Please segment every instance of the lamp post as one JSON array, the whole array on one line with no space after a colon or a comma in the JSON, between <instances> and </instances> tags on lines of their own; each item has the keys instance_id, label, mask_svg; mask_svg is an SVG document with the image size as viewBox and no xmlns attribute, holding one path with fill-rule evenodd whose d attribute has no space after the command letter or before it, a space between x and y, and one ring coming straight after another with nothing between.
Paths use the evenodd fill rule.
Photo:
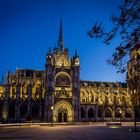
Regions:
<instances>
[{"instance_id":1,"label":"lamp post","mask_svg":"<svg viewBox=\"0 0 140 140\"><path fill-rule=\"evenodd\" d=\"M51 106L52 115L51 124L52 128L53 126L53 112L54 108L55 107Z\"/></svg>"},{"instance_id":2,"label":"lamp post","mask_svg":"<svg viewBox=\"0 0 140 140\"><path fill-rule=\"evenodd\" d=\"M120 115L120 125L121 123L121 122L122 110L119 111Z\"/></svg>"}]
</instances>

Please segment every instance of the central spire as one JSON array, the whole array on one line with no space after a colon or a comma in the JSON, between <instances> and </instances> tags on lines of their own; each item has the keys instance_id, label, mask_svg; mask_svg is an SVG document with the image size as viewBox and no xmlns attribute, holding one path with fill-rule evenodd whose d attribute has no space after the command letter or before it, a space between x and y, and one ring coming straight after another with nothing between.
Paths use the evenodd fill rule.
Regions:
<instances>
[{"instance_id":1,"label":"central spire","mask_svg":"<svg viewBox=\"0 0 140 140\"><path fill-rule=\"evenodd\" d=\"M64 45L62 31L62 16L60 19L60 30L59 34L58 47L61 51L64 49Z\"/></svg>"}]
</instances>

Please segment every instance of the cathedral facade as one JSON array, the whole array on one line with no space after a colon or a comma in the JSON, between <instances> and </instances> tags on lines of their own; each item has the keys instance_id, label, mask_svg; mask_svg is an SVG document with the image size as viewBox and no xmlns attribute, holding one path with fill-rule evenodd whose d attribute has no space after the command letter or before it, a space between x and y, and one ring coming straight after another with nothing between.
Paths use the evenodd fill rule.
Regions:
<instances>
[{"instance_id":1,"label":"cathedral facade","mask_svg":"<svg viewBox=\"0 0 140 140\"><path fill-rule=\"evenodd\" d=\"M4 77L0 86L0 122L4 119L11 121L25 121L29 119L29 118L33 121L38 122L42 121L47 122L70 122L93 121L131 121L134 117L134 109L131 98L131 92L137 92L132 89L131 84L133 80L134 75L140 76L136 73L138 65L140 68L140 49L134 50L131 53L131 60L128 64L127 73L127 83L113 82L82 81L80 79L80 61L76 51L72 58L69 57L69 53L68 49L64 47L62 31L62 21L60 24L60 30L58 43L58 47L54 48L52 52L49 48L46 58L45 70L18 69L13 73L7 72L5 79ZM138 57L135 57L136 53ZM137 82L139 83L139 79Z\"/></svg>"}]
</instances>

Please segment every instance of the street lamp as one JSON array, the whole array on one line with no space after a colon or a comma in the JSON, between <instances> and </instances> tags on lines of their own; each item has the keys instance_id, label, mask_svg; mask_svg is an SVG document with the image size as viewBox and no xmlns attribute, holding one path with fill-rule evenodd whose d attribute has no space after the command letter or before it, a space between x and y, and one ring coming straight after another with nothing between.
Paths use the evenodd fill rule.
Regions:
<instances>
[{"instance_id":1,"label":"street lamp","mask_svg":"<svg viewBox=\"0 0 140 140\"><path fill-rule=\"evenodd\" d=\"M121 125L121 120L122 110L119 111L120 115L120 123Z\"/></svg>"},{"instance_id":2,"label":"street lamp","mask_svg":"<svg viewBox=\"0 0 140 140\"><path fill-rule=\"evenodd\" d=\"M54 108L55 107L51 106L52 116L51 125L53 128L53 112Z\"/></svg>"}]
</instances>

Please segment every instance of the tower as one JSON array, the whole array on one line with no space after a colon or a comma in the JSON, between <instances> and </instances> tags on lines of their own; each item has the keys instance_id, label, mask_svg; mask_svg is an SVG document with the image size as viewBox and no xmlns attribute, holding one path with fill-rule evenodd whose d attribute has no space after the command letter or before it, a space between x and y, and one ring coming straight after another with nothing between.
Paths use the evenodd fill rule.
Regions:
<instances>
[{"instance_id":1,"label":"tower","mask_svg":"<svg viewBox=\"0 0 140 140\"><path fill-rule=\"evenodd\" d=\"M136 43L134 48L131 50L130 55L130 60L127 67L127 77L128 91L131 97L131 100L134 111L135 118L139 116L140 110L140 44L138 43Z\"/></svg>"},{"instance_id":2,"label":"tower","mask_svg":"<svg viewBox=\"0 0 140 140\"><path fill-rule=\"evenodd\" d=\"M50 50L50 48L46 56L46 92L45 96L44 109L44 120L50 122L51 122L52 118L52 112L51 108L53 105L54 88L54 78L55 68L53 64L53 56Z\"/></svg>"},{"instance_id":3,"label":"tower","mask_svg":"<svg viewBox=\"0 0 140 140\"><path fill-rule=\"evenodd\" d=\"M74 120L79 122L80 112L80 65L79 56L77 55L77 51L75 51L75 54L72 61L72 80L73 78L72 83L72 87L73 93L72 98L72 102L74 110L74 115L75 119Z\"/></svg>"},{"instance_id":4,"label":"tower","mask_svg":"<svg viewBox=\"0 0 140 140\"><path fill-rule=\"evenodd\" d=\"M60 29L58 43L58 47L55 47L52 52L49 50L46 57L46 92L44 106L44 120L48 121L49 122L53 121L54 122L67 122L78 121L79 116L80 96L80 67L79 58L76 52L73 58L71 60L69 57L69 52L67 48L64 48L63 34L62 31L62 18L60 21Z\"/></svg>"}]
</instances>

